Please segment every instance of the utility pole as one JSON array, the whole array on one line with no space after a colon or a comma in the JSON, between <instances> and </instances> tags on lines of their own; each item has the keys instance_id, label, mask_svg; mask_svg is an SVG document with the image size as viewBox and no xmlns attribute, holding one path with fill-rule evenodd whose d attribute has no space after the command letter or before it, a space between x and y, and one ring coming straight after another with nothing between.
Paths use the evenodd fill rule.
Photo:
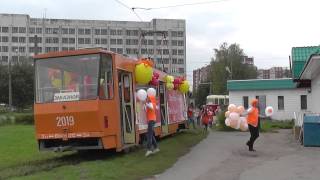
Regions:
<instances>
[{"instance_id":1,"label":"utility pole","mask_svg":"<svg viewBox=\"0 0 320 180\"><path fill-rule=\"evenodd\" d=\"M37 55L38 53L38 43L37 38L38 38L36 34L34 37L34 49L35 47L34 54Z\"/></svg>"},{"instance_id":2,"label":"utility pole","mask_svg":"<svg viewBox=\"0 0 320 180\"><path fill-rule=\"evenodd\" d=\"M8 82L9 90L9 108L11 112L12 110L12 87L11 72L11 65L12 55L11 58L7 59L9 60L8 63L8 72L9 78L8 76L9 80Z\"/></svg>"}]
</instances>

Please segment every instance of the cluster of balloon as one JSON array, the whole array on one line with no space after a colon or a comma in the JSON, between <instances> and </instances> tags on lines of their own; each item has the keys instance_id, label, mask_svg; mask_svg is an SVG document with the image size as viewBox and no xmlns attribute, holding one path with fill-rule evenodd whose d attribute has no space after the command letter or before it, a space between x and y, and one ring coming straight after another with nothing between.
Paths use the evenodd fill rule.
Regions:
<instances>
[{"instance_id":1,"label":"cluster of balloon","mask_svg":"<svg viewBox=\"0 0 320 180\"><path fill-rule=\"evenodd\" d=\"M138 100L143 102L146 101L147 96L156 96L156 90L153 88L148 88L147 91L143 89L138 90L137 93L137 98Z\"/></svg>"},{"instance_id":2,"label":"cluster of balloon","mask_svg":"<svg viewBox=\"0 0 320 180\"><path fill-rule=\"evenodd\" d=\"M225 118L226 116L225 122L226 126L228 126L235 129L239 129L242 131L247 131L248 129L247 118L242 116L245 110L243 106L237 106L233 104L231 104L228 106L228 110L225 114Z\"/></svg>"},{"instance_id":3,"label":"cluster of balloon","mask_svg":"<svg viewBox=\"0 0 320 180\"><path fill-rule=\"evenodd\" d=\"M174 83L173 85L174 79L174 77L169 75L165 76L165 78L166 86L168 90L172 90L174 87Z\"/></svg>"},{"instance_id":4,"label":"cluster of balloon","mask_svg":"<svg viewBox=\"0 0 320 180\"><path fill-rule=\"evenodd\" d=\"M174 90L180 89L179 88L179 87L181 84L183 80L183 78L177 77L176 77L173 82L174 86Z\"/></svg>"},{"instance_id":5,"label":"cluster of balloon","mask_svg":"<svg viewBox=\"0 0 320 180\"><path fill-rule=\"evenodd\" d=\"M272 116L274 111L273 108L274 107L269 106L267 107L266 107L265 111L265 115L268 117Z\"/></svg>"},{"instance_id":6,"label":"cluster of balloon","mask_svg":"<svg viewBox=\"0 0 320 180\"><path fill-rule=\"evenodd\" d=\"M135 75L136 81L138 84L145 85L149 83L152 79L153 75L153 62L151 60L147 59L142 59L144 60L139 60L136 66L135 67Z\"/></svg>"},{"instance_id":7,"label":"cluster of balloon","mask_svg":"<svg viewBox=\"0 0 320 180\"><path fill-rule=\"evenodd\" d=\"M157 86L159 83L159 74L155 72L153 72L153 75L151 81L149 83L150 85Z\"/></svg>"},{"instance_id":8,"label":"cluster of balloon","mask_svg":"<svg viewBox=\"0 0 320 180\"><path fill-rule=\"evenodd\" d=\"M183 80L185 81L182 81L182 83L179 87L179 91L183 93L187 93L189 90L189 84L187 80Z\"/></svg>"}]
</instances>

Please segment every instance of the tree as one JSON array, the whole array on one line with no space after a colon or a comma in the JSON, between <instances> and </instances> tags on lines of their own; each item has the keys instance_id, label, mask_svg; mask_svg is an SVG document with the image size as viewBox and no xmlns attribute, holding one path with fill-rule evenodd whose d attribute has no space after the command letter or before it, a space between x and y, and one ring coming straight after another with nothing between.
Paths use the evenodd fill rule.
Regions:
<instances>
[{"instance_id":1,"label":"tree","mask_svg":"<svg viewBox=\"0 0 320 180\"><path fill-rule=\"evenodd\" d=\"M33 104L34 90L34 67L29 63L25 61L25 62L14 64L11 66L12 84L12 105L19 108L24 108ZM0 103L4 103L8 104L9 91L8 84L8 66L6 65L0 65Z\"/></svg>"},{"instance_id":2,"label":"tree","mask_svg":"<svg viewBox=\"0 0 320 180\"><path fill-rule=\"evenodd\" d=\"M34 98L34 67L30 64L25 62L23 63L16 64L12 66L12 92L13 96L12 97L13 101L13 105L20 108L24 108L33 104Z\"/></svg>"},{"instance_id":3,"label":"tree","mask_svg":"<svg viewBox=\"0 0 320 180\"><path fill-rule=\"evenodd\" d=\"M213 83L213 94L227 94L227 80L253 79L257 77L257 69L255 66L242 63L243 59L245 55L243 51L238 44L231 44L229 47L227 43L223 43L219 49L214 49L215 53L215 57L211 61L211 79Z\"/></svg>"},{"instance_id":4,"label":"tree","mask_svg":"<svg viewBox=\"0 0 320 180\"><path fill-rule=\"evenodd\" d=\"M200 85L200 87L196 90L194 94L195 100L195 105L198 107L204 104L206 104L206 98L209 94L210 87L208 86L210 85Z\"/></svg>"}]
</instances>

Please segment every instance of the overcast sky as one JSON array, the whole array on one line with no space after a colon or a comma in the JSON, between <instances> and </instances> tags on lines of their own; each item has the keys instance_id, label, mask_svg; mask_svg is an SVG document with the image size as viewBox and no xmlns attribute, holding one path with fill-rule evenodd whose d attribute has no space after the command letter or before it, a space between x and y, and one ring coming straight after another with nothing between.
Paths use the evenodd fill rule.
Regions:
<instances>
[{"instance_id":1,"label":"overcast sky","mask_svg":"<svg viewBox=\"0 0 320 180\"><path fill-rule=\"evenodd\" d=\"M213 49L218 48L220 44L224 42L230 43L238 43L248 56L253 56L255 60L255 64L260 68L268 68L274 66L289 66L288 58L292 47L301 46L310 46L319 45L320 39L319 9L320 1L316 0L224 0L207 4L152 10L148 11L140 10L136 10L137 14L141 17L143 21L149 21L154 18L165 18L186 19L187 53L187 69L188 79L191 80L192 70L208 64L213 54ZM132 12L114 0L1 0L0 13L10 13L29 14L31 17L42 18L45 12L47 18L110 20L139 21L138 17ZM202 2L208 2L209 0L127 0L119 0L130 7L158 7L189 3Z\"/></svg>"}]
</instances>

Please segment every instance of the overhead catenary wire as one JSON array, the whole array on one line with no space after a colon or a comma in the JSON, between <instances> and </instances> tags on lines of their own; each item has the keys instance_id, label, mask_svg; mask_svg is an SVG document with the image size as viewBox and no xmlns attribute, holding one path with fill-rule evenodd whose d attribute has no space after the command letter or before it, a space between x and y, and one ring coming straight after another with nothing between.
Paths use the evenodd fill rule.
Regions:
<instances>
[{"instance_id":1,"label":"overhead catenary wire","mask_svg":"<svg viewBox=\"0 0 320 180\"><path fill-rule=\"evenodd\" d=\"M124 3L119 0L115 0L115 1L123 6L131 11L137 16L140 21L143 21L141 17L136 13L138 12L135 12L135 9L130 7Z\"/></svg>"},{"instance_id":2,"label":"overhead catenary wire","mask_svg":"<svg viewBox=\"0 0 320 180\"><path fill-rule=\"evenodd\" d=\"M185 6L189 6L200 5L205 4L216 3L226 1L230 1L228 0L213 0L209 1L206 1L194 3L188 3L173 5L168 6L154 7L147 8L145 7L132 7L133 11L134 9L145 10L154 10L159 9L172 8Z\"/></svg>"}]
</instances>

